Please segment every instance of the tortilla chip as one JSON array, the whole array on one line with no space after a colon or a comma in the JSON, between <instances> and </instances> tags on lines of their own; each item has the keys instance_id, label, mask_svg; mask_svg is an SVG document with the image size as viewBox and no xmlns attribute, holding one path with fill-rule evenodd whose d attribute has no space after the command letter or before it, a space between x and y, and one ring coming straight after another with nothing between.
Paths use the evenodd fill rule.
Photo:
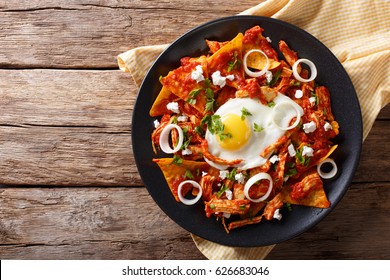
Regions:
<instances>
[{"instance_id":1,"label":"tortilla chip","mask_svg":"<svg viewBox=\"0 0 390 280\"><path fill-rule=\"evenodd\" d=\"M258 52L254 52L250 54L249 54L246 61L249 68L258 69L256 70L261 70L265 67L266 63L266 59L265 56ZM280 64L281 63L273 59L269 58L268 60L269 60L268 70L271 70L277 68Z\"/></svg>"},{"instance_id":2,"label":"tortilla chip","mask_svg":"<svg viewBox=\"0 0 390 280\"><path fill-rule=\"evenodd\" d=\"M181 164L175 164L172 158L159 158L152 160L157 163L160 168L173 195L176 201L180 202L178 195L178 185L183 181L188 179L185 174L190 172L194 178L195 181L200 181L200 176L201 178L202 171L206 171L209 169L209 165L205 162L201 162L186 160L182 160ZM191 189L191 187L187 188L183 188L183 195Z\"/></svg>"},{"instance_id":3,"label":"tortilla chip","mask_svg":"<svg viewBox=\"0 0 390 280\"><path fill-rule=\"evenodd\" d=\"M284 197L284 201L293 204L307 206L322 208L329 208L330 204L323 187L323 183L320 177L316 171L310 173L306 175L301 181L292 185L285 187L282 192Z\"/></svg>"},{"instance_id":4,"label":"tortilla chip","mask_svg":"<svg viewBox=\"0 0 390 280\"><path fill-rule=\"evenodd\" d=\"M196 95L196 97L192 98L196 101L189 103L201 113L205 113L205 107L207 99L204 93L204 89L206 88L204 81L198 82L191 78L191 73L195 70L197 65L201 65L203 70L203 75L206 79L208 77L207 72L207 62L205 56L202 56L197 59L190 59L186 61L183 65L178 68L174 70L169 72L168 75L162 78L161 82L165 88L186 102L190 99L192 99L191 92L197 91L201 91L201 93Z\"/></svg>"},{"instance_id":5,"label":"tortilla chip","mask_svg":"<svg viewBox=\"0 0 390 280\"><path fill-rule=\"evenodd\" d=\"M171 102L176 96L172 93L165 87L162 87L161 91L160 92L154 102L149 112L150 116L153 117L160 116L164 114L169 114L173 113L171 111L167 109L167 104Z\"/></svg>"},{"instance_id":6,"label":"tortilla chip","mask_svg":"<svg viewBox=\"0 0 390 280\"><path fill-rule=\"evenodd\" d=\"M242 42L243 34L239 33L237 36L207 59L208 65L208 69L209 73L213 73L220 70L221 76L225 77L229 75L234 75L234 79L231 81L228 79L225 80L227 85L235 88L239 88L239 86L245 82L243 69L242 65Z\"/></svg>"}]
</instances>

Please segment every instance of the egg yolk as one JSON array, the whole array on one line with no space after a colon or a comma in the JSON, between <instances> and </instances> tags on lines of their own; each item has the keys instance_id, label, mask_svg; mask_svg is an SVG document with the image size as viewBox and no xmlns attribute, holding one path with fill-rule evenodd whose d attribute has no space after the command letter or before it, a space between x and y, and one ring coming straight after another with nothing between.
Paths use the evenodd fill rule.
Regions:
<instances>
[{"instance_id":1,"label":"egg yolk","mask_svg":"<svg viewBox=\"0 0 390 280\"><path fill-rule=\"evenodd\" d=\"M238 150L247 143L251 135L251 130L246 120L237 115L233 114L227 114L221 118L222 124L223 122L224 128L223 135L227 135L221 139L221 137L217 136L217 140L220 146L225 149L230 150Z\"/></svg>"}]
</instances>

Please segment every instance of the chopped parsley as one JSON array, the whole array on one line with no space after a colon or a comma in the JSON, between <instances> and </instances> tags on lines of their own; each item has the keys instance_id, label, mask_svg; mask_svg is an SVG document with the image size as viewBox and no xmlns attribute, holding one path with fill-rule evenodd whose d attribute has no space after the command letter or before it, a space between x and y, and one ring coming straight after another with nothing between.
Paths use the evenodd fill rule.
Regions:
<instances>
[{"instance_id":1,"label":"chopped parsley","mask_svg":"<svg viewBox=\"0 0 390 280\"><path fill-rule=\"evenodd\" d=\"M225 191L229 189L229 186L227 184L223 184L220 189L217 193L216 195L219 199Z\"/></svg>"},{"instance_id":2,"label":"chopped parsley","mask_svg":"<svg viewBox=\"0 0 390 280\"><path fill-rule=\"evenodd\" d=\"M203 128L201 127L203 126L198 125L200 126L196 126L194 130L197 134L203 138L204 138L205 134L205 132Z\"/></svg>"},{"instance_id":3,"label":"chopped parsley","mask_svg":"<svg viewBox=\"0 0 390 280\"><path fill-rule=\"evenodd\" d=\"M236 68L236 69L240 68L241 64L241 62L238 58L237 56L237 52L234 52L234 56L233 58L234 60L229 62L228 65L228 70L229 72Z\"/></svg>"},{"instance_id":4,"label":"chopped parsley","mask_svg":"<svg viewBox=\"0 0 390 280\"><path fill-rule=\"evenodd\" d=\"M309 157L306 157L302 155L303 149L303 147L300 147L302 148L296 150L296 158L298 163L304 166L308 166L310 159Z\"/></svg>"},{"instance_id":5,"label":"chopped parsley","mask_svg":"<svg viewBox=\"0 0 390 280\"><path fill-rule=\"evenodd\" d=\"M218 135L221 141L225 140L226 138L230 138L232 137L231 133L224 133L224 125L221 120L221 117L218 115L205 115L201 121L201 124L206 124L210 133L214 135L214 134Z\"/></svg>"},{"instance_id":6,"label":"chopped parsley","mask_svg":"<svg viewBox=\"0 0 390 280\"><path fill-rule=\"evenodd\" d=\"M186 173L185 171L184 177L190 179L194 179L194 177L190 170L188 169L186 169Z\"/></svg>"},{"instance_id":7,"label":"chopped parsley","mask_svg":"<svg viewBox=\"0 0 390 280\"><path fill-rule=\"evenodd\" d=\"M183 161L183 160L180 156L176 155L175 156L174 154L172 163L177 165L181 165Z\"/></svg>"},{"instance_id":8,"label":"chopped parsley","mask_svg":"<svg viewBox=\"0 0 390 280\"><path fill-rule=\"evenodd\" d=\"M278 70L273 76L270 82L266 84L270 87L272 87L276 84L280 77L282 70Z\"/></svg>"},{"instance_id":9,"label":"chopped parsley","mask_svg":"<svg viewBox=\"0 0 390 280\"><path fill-rule=\"evenodd\" d=\"M252 116L252 115L244 106L241 110L241 120L245 120L246 116Z\"/></svg>"},{"instance_id":10,"label":"chopped parsley","mask_svg":"<svg viewBox=\"0 0 390 280\"><path fill-rule=\"evenodd\" d=\"M315 105L319 105L319 99L317 94L315 94L312 90L311 94L312 95L310 96L315 98Z\"/></svg>"},{"instance_id":11,"label":"chopped parsley","mask_svg":"<svg viewBox=\"0 0 390 280\"><path fill-rule=\"evenodd\" d=\"M267 104L268 107L273 107L277 104L273 101L269 102Z\"/></svg>"},{"instance_id":12,"label":"chopped parsley","mask_svg":"<svg viewBox=\"0 0 390 280\"><path fill-rule=\"evenodd\" d=\"M189 94L189 98L185 101L188 101L186 102L192 105L196 104L196 99L195 99L199 94L202 90L202 88L198 88L200 89L195 89L190 92Z\"/></svg>"},{"instance_id":13,"label":"chopped parsley","mask_svg":"<svg viewBox=\"0 0 390 280\"><path fill-rule=\"evenodd\" d=\"M264 128L260 125L256 123L254 123L254 131L256 132L260 132L264 130Z\"/></svg>"},{"instance_id":14,"label":"chopped parsley","mask_svg":"<svg viewBox=\"0 0 390 280\"><path fill-rule=\"evenodd\" d=\"M237 169L235 168L233 168L226 176L226 178L232 181L236 180L235 179L235 177L237 173Z\"/></svg>"}]
</instances>

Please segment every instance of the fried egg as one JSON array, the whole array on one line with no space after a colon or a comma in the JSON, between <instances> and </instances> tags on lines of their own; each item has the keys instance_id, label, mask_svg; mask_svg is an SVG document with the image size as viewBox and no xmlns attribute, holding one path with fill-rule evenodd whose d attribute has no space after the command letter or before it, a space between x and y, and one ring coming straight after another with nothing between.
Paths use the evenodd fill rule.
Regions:
<instances>
[{"instance_id":1,"label":"fried egg","mask_svg":"<svg viewBox=\"0 0 390 280\"><path fill-rule=\"evenodd\" d=\"M291 123L293 119L298 120L303 114L303 109L289 97L279 93L273 100L272 106L263 105L258 99L244 98L236 98L230 99L220 107L214 114L219 116L223 125L223 137L217 134L213 134L207 129L205 136L208 146L208 150L214 156L229 161L241 159L240 163L232 166L241 170L245 170L263 165L271 155L260 156L268 146L274 143L285 134L287 130L292 128ZM229 167L212 161L205 158L205 161L217 169L223 170ZM300 123L296 121L293 123Z\"/></svg>"}]
</instances>

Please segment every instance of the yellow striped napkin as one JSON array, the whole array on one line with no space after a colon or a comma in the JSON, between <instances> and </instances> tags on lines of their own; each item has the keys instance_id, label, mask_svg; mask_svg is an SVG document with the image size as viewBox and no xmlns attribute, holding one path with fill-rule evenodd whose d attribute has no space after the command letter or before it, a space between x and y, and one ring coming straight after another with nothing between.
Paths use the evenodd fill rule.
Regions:
<instances>
[{"instance_id":1,"label":"yellow striped napkin","mask_svg":"<svg viewBox=\"0 0 390 280\"><path fill-rule=\"evenodd\" d=\"M254 15L270 17L286 21L307 31L324 43L338 58L343 65L350 77L356 90L361 107L363 119L363 140L367 136L380 110L390 102L390 0L362 0L356 1L322 0L315 1L309 0L268 0L241 13L241 15ZM118 56L118 66L124 71L131 73L137 86L141 84L143 77L156 58L168 45L159 45L136 48L123 53ZM200 251L209 259L264 259L275 245L262 247L246 248L227 247L210 242L196 236L192 235L194 241Z\"/></svg>"}]
</instances>

